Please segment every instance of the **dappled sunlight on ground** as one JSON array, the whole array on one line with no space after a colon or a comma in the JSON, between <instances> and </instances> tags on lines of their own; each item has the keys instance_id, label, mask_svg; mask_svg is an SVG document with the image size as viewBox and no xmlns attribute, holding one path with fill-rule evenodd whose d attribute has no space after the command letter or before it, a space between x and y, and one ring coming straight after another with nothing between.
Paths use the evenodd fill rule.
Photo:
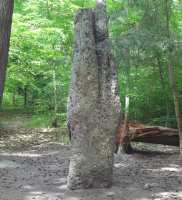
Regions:
<instances>
[{"instance_id":1,"label":"dappled sunlight on ground","mask_svg":"<svg viewBox=\"0 0 182 200\"><path fill-rule=\"evenodd\" d=\"M44 199L52 197L59 199L60 194L65 192L66 179L68 171L69 157L69 147L67 146L55 145L57 150L56 151L54 147L51 143L50 145L45 145L41 148L40 146L34 147L33 151L20 152L12 153L0 153L0 188L1 200L14 200L37 199Z\"/></svg>"},{"instance_id":2,"label":"dappled sunlight on ground","mask_svg":"<svg viewBox=\"0 0 182 200\"><path fill-rule=\"evenodd\" d=\"M164 171L171 172L182 172L182 168L179 166L177 167L173 168L175 167L163 167L160 169L147 169L148 171L155 172L163 172L161 171L166 172Z\"/></svg>"},{"instance_id":3,"label":"dappled sunlight on ground","mask_svg":"<svg viewBox=\"0 0 182 200\"><path fill-rule=\"evenodd\" d=\"M115 163L114 166L116 168L122 168L120 167L124 168L122 167L128 167L130 165L126 164L120 163Z\"/></svg>"},{"instance_id":4,"label":"dappled sunlight on ground","mask_svg":"<svg viewBox=\"0 0 182 200\"><path fill-rule=\"evenodd\" d=\"M6 152L0 154L2 156L18 157L16 156L21 157L27 157L25 158L30 157L41 157L41 154L29 153L15 152L17 153L4 153Z\"/></svg>"},{"instance_id":5,"label":"dappled sunlight on ground","mask_svg":"<svg viewBox=\"0 0 182 200\"><path fill-rule=\"evenodd\" d=\"M161 192L155 195L155 200L159 200L163 199L170 200L181 200L182 198L182 191L175 192L171 191L172 192L168 191L170 192Z\"/></svg>"},{"instance_id":6,"label":"dappled sunlight on ground","mask_svg":"<svg viewBox=\"0 0 182 200\"><path fill-rule=\"evenodd\" d=\"M18 150L19 151L29 149L33 148L32 147L32 146L49 143L50 142L54 142L58 141L63 142L67 144L69 141L67 134L66 136L66 131L65 129L47 128L15 128L17 129L11 128L0 128L0 149L3 150L3 149L7 151L7 150L14 151Z\"/></svg>"},{"instance_id":7,"label":"dappled sunlight on ground","mask_svg":"<svg viewBox=\"0 0 182 200\"><path fill-rule=\"evenodd\" d=\"M56 142L51 132L48 134L46 129L41 137L42 131L25 133L21 130L18 134L17 140L13 144L13 149L6 145L12 142L11 140L5 141L7 138L12 139L13 138L6 135L0 137L0 140L4 145L0 152L0 200L174 200L172 199L182 200L182 161L177 154L178 149L171 147L169 152L168 146L157 146L156 149L153 145L151 150L148 145L142 145L142 148L135 146L139 149L130 155L122 154L115 155L113 182L113 187L105 189L98 189L69 191L67 188L67 178L70 154L70 149L69 145L62 145L58 142ZM36 142L31 142L33 137ZM25 137L21 137L22 133ZM33 136L28 135L29 133ZM25 142L27 138L27 143Z\"/></svg>"},{"instance_id":8,"label":"dappled sunlight on ground","mask_svg":"<svg viewBox=\"0 0 182 200\"><path fill-rule=\"evenodd\" d=\"M164 171L177 172L182 172L182 168L179 166L177 167L164 167L159 170Z\"/></svg>"},{"instance_id":9,"label":"dappled sunlight on ground","mask_svg":"<svg viewBox=\"0 0 182 200\"><path fill-rule=\"evenodd\" d=\"M57 143L51 143L32 147L32 150L12 153L8 152L4 152L0 153L0 186L1 200L153 200L163 200L182 199L182 168L177 155L161 155L149 156L136 153L131 155L124 155L120 154L115 156L114 173L113 187L106 189L99 189L83 190L69 191L66 184L68 171L70 152L69 146L63 146Z\"/></svg>"},{"instance_id":10,"label":"dappled sunlight on ground","mask_svg":"<svg viewBox=\"0 0 182 200\"><path fill-rule=\"evenodd\" d=\"M1 169L6 168L17 168L19 165L17 163L10 160L0 160L0 167Z\"/></svg>"}]
</instances>

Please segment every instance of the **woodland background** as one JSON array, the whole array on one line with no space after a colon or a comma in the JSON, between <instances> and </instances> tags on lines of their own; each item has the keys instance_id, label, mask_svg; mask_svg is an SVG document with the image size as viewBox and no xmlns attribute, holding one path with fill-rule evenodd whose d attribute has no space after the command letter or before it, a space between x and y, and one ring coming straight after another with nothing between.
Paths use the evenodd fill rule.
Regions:
<instances>
[{"instance_id":1,"label":"woodland background","mask_svg":"<svg viewBox=\"0 0 182 200\"><path fill-rule=\"evenodd\" d=\"M177 0L108 0L107 2L109 26L111 44L118 68L119 77L120 93L122 105L122 109L124 112L125 98L128 95L130 99L129 114L130 121L140 121L144 123L176 127L176 120L173 99L168 76L168 68L169 58L174 68L177 87L177 91L180 104L182 104L182 39L182 0ZM4 110L10 112L30 113L33 116L25 126L30 127L43 127L51 126L55 119L58 121L59 126L65 126L66 119L67 101L71 72L73 41L74 17L76 10L82 7L94 7L95 1L93 0L15 0L9 60L3 106Z\"/></svg>"}]
</instances>

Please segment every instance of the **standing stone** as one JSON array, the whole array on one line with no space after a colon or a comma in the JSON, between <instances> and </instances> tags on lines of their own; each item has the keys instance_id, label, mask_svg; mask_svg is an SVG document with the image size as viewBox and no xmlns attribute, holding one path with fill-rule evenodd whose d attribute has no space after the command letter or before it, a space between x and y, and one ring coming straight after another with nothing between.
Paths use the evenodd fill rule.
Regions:
<instances>
[{"instance_id":1,"label":"standing stone","mask_svg":"<svg viewBox=\"0 0 182 200\"><path fill-rule=\"evenodd\" d=\"M110 52L108 37L106 11L105 4L98 3L95 10L89 9L82 9L77 13L75 21L75 42L73 63L72 76L68 108L68 126L71 134L72 156L70 162L68 181L68 186L70 189L89 188L96 188L109 187L112 183L113 161L113 157L115 133L120 117L120 101L118 91L118 87L116 67Z\"/></svg>"}]
</instances>

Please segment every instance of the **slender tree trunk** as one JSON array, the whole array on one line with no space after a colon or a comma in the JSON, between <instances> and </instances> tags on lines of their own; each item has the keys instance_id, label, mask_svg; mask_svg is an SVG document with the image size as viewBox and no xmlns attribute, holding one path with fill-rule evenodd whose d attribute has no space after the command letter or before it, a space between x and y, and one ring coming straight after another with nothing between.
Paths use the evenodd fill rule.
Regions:
<instances>
[{"instance_id":1,"label":"slender tree trunk","mask_svg":"<svg viewBox=\"0 0 182 200\"><path fill-rule=\"evenodd\" d=\"M26 84L24 87L24 108L28 107L27 106L28 96L28 86Z\"/></svg>"},{"instance_id":2,"label":"slender tree trunk","mask_svg":"<svg viewBox=\"0 0 182 200\"><path fill-rule=\"evenodd\" d=\"M70 98L68 108L68 125L71 135L72 153L69 170L68 181L68 186L70 189L102 187L109 187L112 183L113 160L114 146L114 141L116 128L119 122L120 112L120 104L118 92L118 86L115 65L109 49L106 10L105 1L98 1L97 6L95 10L89 9L82 9L77 13L75 21L75 45L73 62L72 79L70 90Z\"/></svg>"},{"instance_id":3,"label":"slender tree trunk","mask_svg":"<svg viewBox=\"0 0 182 200\"><path fill-rule=\"evenodd\" d=\"M124 117L123 130L123 134L122 138L123 136L122 148L123 152L127 153L131 153L132 149L129 136L129 128L128 126L129 114L130 96L129 98L130 84L130 59L129 61L130 57L130 52L128 48L126 51L126 53L127 65L125 70L126 78L126 84L125 82L126 87L125 102L125 112Z\"/></svg>"},{"instance_id":4,"label":"slender tree trunk","mask_svg":"<svg viewBox=\"0 0 182 200\"><path fill-rule=\"evenodd\" d=\"M169 126L168 125L169 115L169 105L168 100L169 102L168 96L166 97L167 90L166 87L163 73L162 64L160 60L160 58L157 54L157 64L158 66L160 79L162 91L163 91L163 97L165 98L166 114L165 127Z\"/></svg>"},{"instance_id":5,"label":"slender tree trunk","mask_svg":"<svg viewBox=\"0 0 182 200\"><path fill-rule=\"evenodd\" d=\"M16 89L17 88L13 89L12 100L12 104L15 108L16 104Z\"/></svg>"},{"instance_id":6,"label":"slender tree trunk","mask_svg":"<svg viewBox=\"0 0 182 200\"><path fill-rule=\"evenodd\" d=\"M179 100L177 92L176 84L176 80L175 78L173 65L169 63L168 66L169 76L170 84L172 91L174 101L174 105L176 117L177 124L179 135L180 143L179 141L180 145L180 152L182 155L182 126L181 121L182 121L179 103Z\"/></svg>"},{"instance_id":7,"label":"slender tree trunk","mask_svg":"<svg viewBox=\"0 0 182 200\"><path fill-rule=\"evenodd\" d=\"M58 110L57 97L57 93L56 78L56 68L54 65L53 74L53 84L54 98L53 96L54 100L54 118L52 124L53 127L58 127L58 121L57 114Z\"/></svg>"},{"instance_id":8,"label":"slender tree trunk","mask_svg":"<svg viewBox=\"0 0 182 200\"><path fill-rule=\"evenodd\" d=\"M169 0L165 0L166 10L166 29L168 40L168 46L169 44L168 51L168 71L170 84L173 96L174 104L175 111L177 124L179 135L180 150L180 154L182 154L182 121L181 114L180 110L179 99L176 86L176 80L174 71L174 67L172 61L172 48L170 44L171 44L170 24L170 9L171 9L169 4Z\"/></svg>"},{"instance_id":9,"label":"slender tree trunk","mask_svg":"<svg viewBox=\"0 0 182 200\"><path fill-rule=\"evenodd\" d=\"M128 125L129 113L129 96L130 95L126 94L125 99L125 113L124 117L123 130L123 136L122 149L124 153L131 153L132 151L132 149L129 136L129 129Z\"/></svg>"},{"instance_id":10,"label":"slender tree trunk","mask_svg":"<svg viewBox=\"0 0 182 200\"><path fill-rule=\"evenodd\" d=\"M0 0L0 106L1 108L3 98L3 94L5 81L6 72L6 68L8 60L8 55L10 38L12 19L13 9L13 5L14 1L12 0Z\"/></svg>"}]
</instances>

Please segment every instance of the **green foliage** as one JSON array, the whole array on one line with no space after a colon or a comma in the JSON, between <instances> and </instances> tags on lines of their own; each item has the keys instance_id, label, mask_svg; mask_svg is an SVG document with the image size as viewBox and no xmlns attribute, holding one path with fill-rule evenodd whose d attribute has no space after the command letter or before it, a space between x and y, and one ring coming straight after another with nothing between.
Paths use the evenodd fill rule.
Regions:
<instances>
[{"instance_id":1,"label":"green foliage","mask_svg":"<svg viewBox=\"0 0 182 200\"><path fill-rule=\"evenodd\" d=\"M70 74L70 69L72 49L73 27L73 21L74 5L65 1L60 3L59 1L38 1L33 0L29 1L15 1L15 8L11 41L10 56L10 60L8 70L8 77L6 85L6 95L15 92L16 99L23 95L23 91L25 87L28 87L28 101L32 104L40 111L47 111L48 109L52 109L53 95L53 85L52 76L53 70L56 70L56 82L59 104L60 109L65 112Z\"/></svg>"},{"instance_id":2,"label":"green foliage","mask_svg":"<svg viewBox=\"0 0 182 200\"><path fill-rule=\"evenodd\" d=\"M51 119L49 115L42 114L40 115L36 114L38 115L32 115L31 119L27 120L24 125L25 128L38 128L51 127Z\"/></svg>"},{"instance_id":3,"label":"green foliage","mask_svg":"<svg viewBox=\"0 0 182 200\"><path fill-rule=\"evenodd\" d=\"M174 1L168 0L168 6L166 9L166 0L156 1L149 0L145 1L117 1L122 3L120 7L114 14L110 26L112 42L119 67L121 94L122 105L124 105L124 97L126 93L126 84L127 76L129 76L130 115L130 120L139 120L148 123L153 123L161 125L176 126L174 108L172 96L168 78L168 48L172 49L171 53L173 58L172 62L175 68L176 79L178 91L181 97L182 91L180 85L182 79L180 75L181 73L181 49L182 45L181 41L182 13L180 9L181 5L181 1ZM171 41L168 40L166 10L169 9L170 15L170 23Z\"/></svg>"},{"instance_id":4,"label":"green foliage","mask_svg":"<svg viewBox=\"0 0 182 200\"><path fill-rule=\"evenodd\" d=\"M62 1L56 0L15 0L15 5L9 62L4 102L5 106L10 106L21 107L26 106L30 108L39 115L34 117L28 126L38 126L43 122L48 126L55 115L55 99L56 97L58 110L56 111L59 115L58 117L61 124L65 124L66 116L66 109L70 76L71 70L74 21L75 12L80 8L93 7L95 4L95 0L66 0ZM109 27L113 50L118 66L121 100L123 106L126 92L126 81L129 73L130 117L131 120L139 120L148 123L154 123L164 125L167 121L169 125L175 126L173 103L168 77L167 66L167 51L169 47L173 49L173 61L175 68L178 92L182 98L182 88L180 87L182 82L182 56L182 45L181 41L182 33L182 2L169 0L171 10L170 15L170 27L172 40L168 42L166 30L165 0L157 1L159 0L108 0L107 3L109 19ZM168 104L169 112L167 117L166 110L166 101ZM56 74L55 81L53 77L54 72ZM25 104L26 96L27 94L27 101Z\"/></svg>"}]
</instances>

